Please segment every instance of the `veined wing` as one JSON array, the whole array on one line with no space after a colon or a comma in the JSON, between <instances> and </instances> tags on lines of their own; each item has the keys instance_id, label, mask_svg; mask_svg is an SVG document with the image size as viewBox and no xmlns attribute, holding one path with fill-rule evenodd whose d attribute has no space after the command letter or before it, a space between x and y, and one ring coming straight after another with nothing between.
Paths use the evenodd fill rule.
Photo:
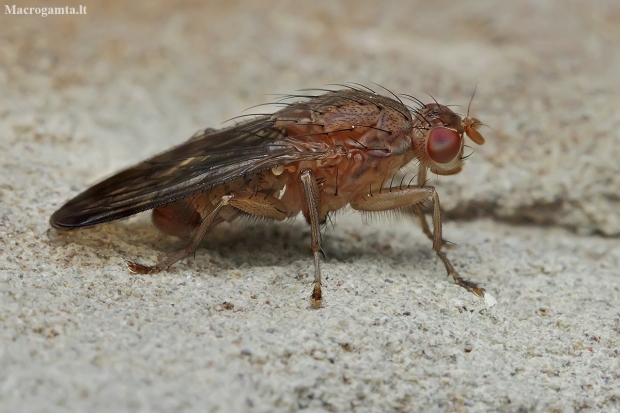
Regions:
<instances>
[{"instance_id":1,"label":"veined wing","mask_svg":"<svg viewBox=\"0 0 620 413\"><path fill-rule=\"evenodd\" d=\"M67 229L93 225L125 217L197 194L217 185L250 174L295 161L319 159L325 152L315 150L304 150L286 139L286 130L275 126L269 116L263 116L225 129L214 131L209 129L195 135L188 141L170 150L127 169L91 187L68 202L52 215L50 222L53 227Z\"/></svg>"}]
</instances>

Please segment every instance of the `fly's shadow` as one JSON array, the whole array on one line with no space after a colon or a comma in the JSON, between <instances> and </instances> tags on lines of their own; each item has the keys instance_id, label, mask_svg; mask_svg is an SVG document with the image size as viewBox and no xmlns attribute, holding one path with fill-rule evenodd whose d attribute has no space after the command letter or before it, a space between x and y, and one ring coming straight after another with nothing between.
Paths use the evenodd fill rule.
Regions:
<instances>
[{"instance_id":1,"label":"fly's shadow","mask_svg":"<svg viewBox=\"0 0 620 413\"><path fill-rule=\"evenodd\" d=\"M216 226L203 240L193 260L188 260L189 266L199 271L214 266L223 269L230 269L244 265L252 267L275 266L288 266L300 261L306 261L309 247L307 242L311 230L304 224L302 216L290 222L238 222ZM163 234L153 227L146 213L124 221L114 221L98 227L70 232L49 231L49 239L53 248L63 250L70 245L78 245L85 255L92 254L99 258L112 261L143 252L145 258L152 259L156 255L165 255L185 244L186 240ZM381 232L381 223L366 223L365 227L376 228L375 236L371 237L356 229L354 224L339 223L334 226L330 225L323 232L328 261L335 263L382 263L394 268L409 266L413 263L432 259L431 251L425 248L424 239L418 234L413 224L411 233L402 236L396 235L389 230ZM67 257L74 256L76 252L70 252Z\"/></svg>"}]
</instances>

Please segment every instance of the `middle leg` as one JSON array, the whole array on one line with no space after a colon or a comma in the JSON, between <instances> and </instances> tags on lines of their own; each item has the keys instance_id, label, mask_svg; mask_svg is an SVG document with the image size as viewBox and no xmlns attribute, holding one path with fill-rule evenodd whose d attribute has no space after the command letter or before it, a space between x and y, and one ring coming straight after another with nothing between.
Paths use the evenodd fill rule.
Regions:
<instances>
[{"instance_id":1,"label":"middle leg","mask_svg":"<svg viewBox=\"0 0 620 413\"><path fill-rule=\"evenodd\" d=\"M300 177L304 195L308 210L307 219L311 227L311 231L312 247L314 256L315 276L313 292L311 298L316 309L321 306L322 296L321 282L320 259L321 256L325 257L321 244L320 223L319 208L320 210L320 188L315 176L311 170L306 169L301 171Z\"/></svg>"}]
</instances>

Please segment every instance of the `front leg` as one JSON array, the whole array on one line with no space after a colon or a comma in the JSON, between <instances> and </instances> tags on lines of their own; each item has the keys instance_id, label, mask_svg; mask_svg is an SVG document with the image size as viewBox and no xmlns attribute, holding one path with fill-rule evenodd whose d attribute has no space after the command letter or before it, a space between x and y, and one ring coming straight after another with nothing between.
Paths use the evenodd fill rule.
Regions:
<instances>
[{"instance_id":1,"label":"front leg","mask_svg":"<svg viewBox=\"0 0 620 413\"><path fill-rule=\"evenodd\" d=\"M421 204L411 205L412 209L405 212L408 215L415 215L419 219L423 233L432 241L434 240L433 235L427 222L426 215L423 210ZM420 164L418 171L417 178L418 183L418 187L424 187L426 183L427 168ZM444 248L451 248L451 244L449 244L446 240L442 238L442 244Z\"/></svg>"},{"instance_id":2,"label":"front leg","mask_svg":"<svg viewBox=\"0 0 620 413\"><path fill-rule=\"evenodd\" d=\"M415 206L429 198L433 203L433 248L438 256L442 261L449 275L452 276L456 283L478 296L484 297L484 289L480 287L475 283L464 279L458 274L442 250L442 226L440 212L439 198L434 188L427 186L416 186L410 185L404 187L383 189L381 192L357 197L351 204L351 207L357 210L370 212L391 210L411 206Z\"/></svg>"}]
</instances>

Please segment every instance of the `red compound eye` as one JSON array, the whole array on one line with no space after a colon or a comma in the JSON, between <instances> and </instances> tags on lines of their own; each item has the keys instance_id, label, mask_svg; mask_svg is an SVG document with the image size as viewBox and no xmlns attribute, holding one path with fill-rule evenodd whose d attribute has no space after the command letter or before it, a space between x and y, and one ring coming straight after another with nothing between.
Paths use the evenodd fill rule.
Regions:
<instances>
[{"instance_id":1,"label":"red compound eye","mask_svg":"<svg viewBox=\"0 0 620 413\"><path fill-rule=\"evenodd\" d=\"M427 151L431 160L439 164L447 164L454 160L460 153L462 137L454 130L442 127L438 127L431 130L427 143Z\"/></svg>"}]
</instances>

